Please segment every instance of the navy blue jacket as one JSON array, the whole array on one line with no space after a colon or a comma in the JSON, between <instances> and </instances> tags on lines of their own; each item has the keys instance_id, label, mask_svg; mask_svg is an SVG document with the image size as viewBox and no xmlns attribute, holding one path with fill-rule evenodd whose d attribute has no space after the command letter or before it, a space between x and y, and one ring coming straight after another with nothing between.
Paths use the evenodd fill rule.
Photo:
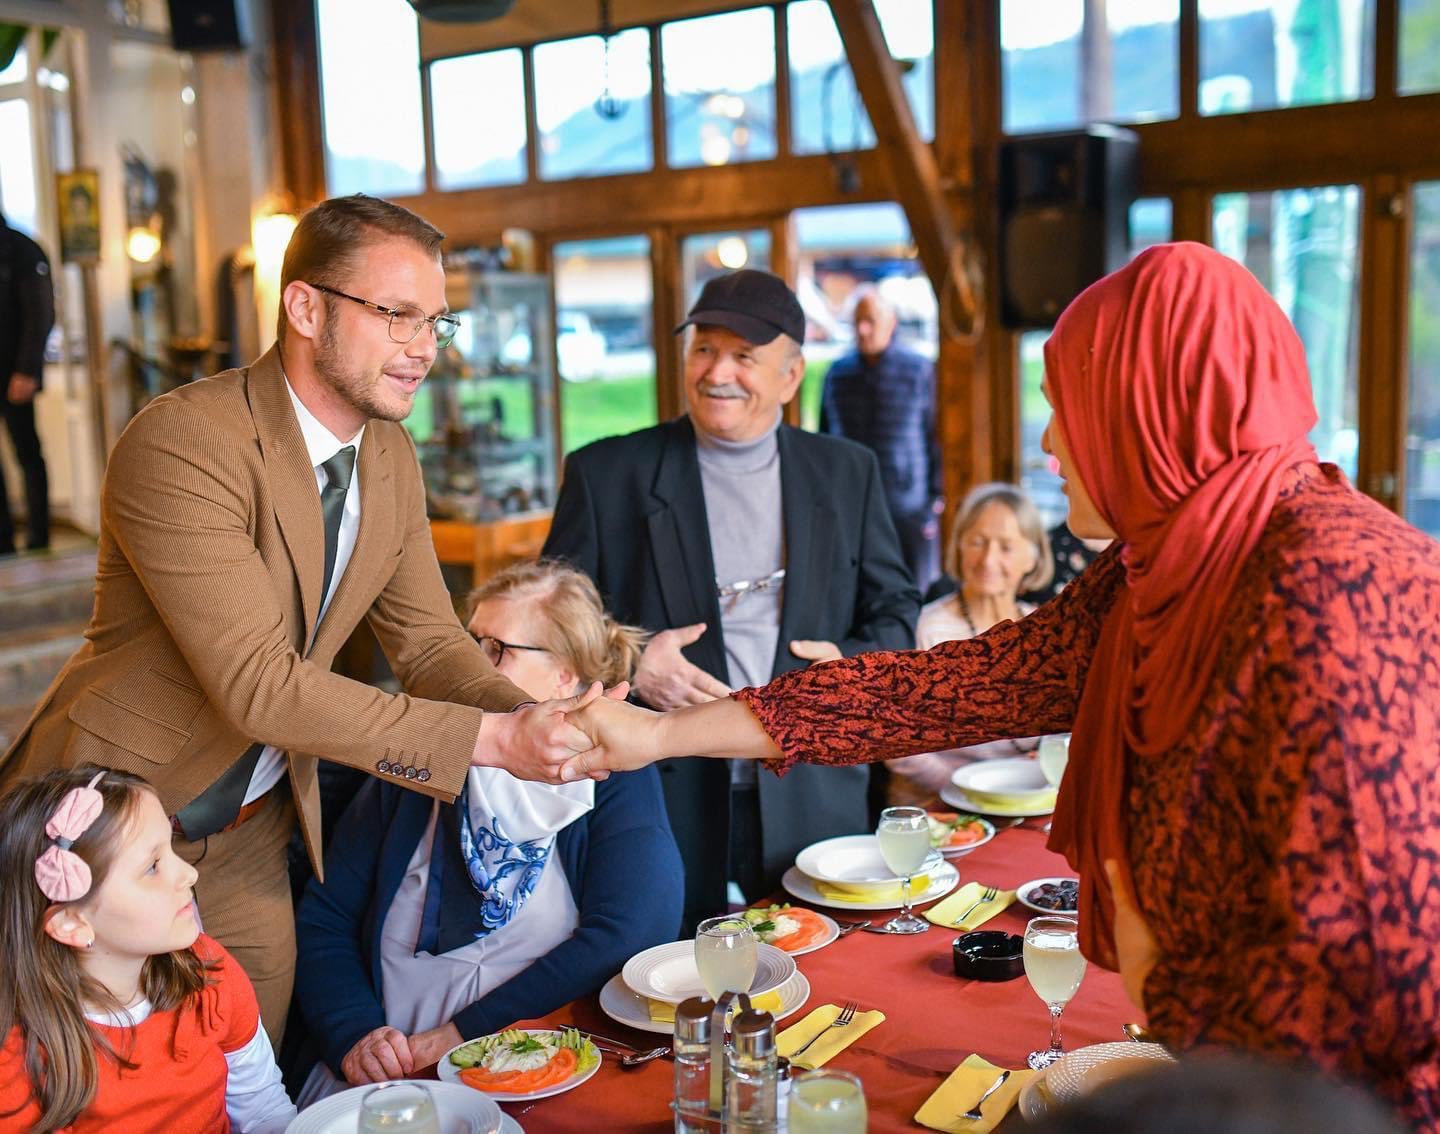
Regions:
<instances>
[{"instance_id":1,"label":"navy blue jacket","mask_svg":"<svg viewBox=\"0 0 1440 1134\"><path fill-rule=\"evenodd\" d=\"M595 993L635 952L674 939L680 926L683 885L681 867L654 768L614 775L596 784L594 810L558 832L554 859L563 867L579 911L579 924L573 936L454 1016L453 1022L466 1040L491 1033L521 1020L543 1015L572 1000ZM383 921L431 815L432 798L371 778L342 817L325 856L325 884L311 880L297 912L296 996L310 1030L319 1040L325 1061L338 1076L344 1055L367 1033L384 1025L380 945Z\"/></svg>"},{"instance_id":2,"label":"navy blue jacket","mask_svg":"<svg viewBox=\"0 0 1440 1134\"><path fill-rule=\"evenodd\" d=\"M943 476L936 432L934 367L928 358L892 344L871 363L853 351L835 361L826 376L822 394L820 431L859 442L875 453L891 514L898 518L928 515L943 491Z\"/></svg>"}]
</instances>

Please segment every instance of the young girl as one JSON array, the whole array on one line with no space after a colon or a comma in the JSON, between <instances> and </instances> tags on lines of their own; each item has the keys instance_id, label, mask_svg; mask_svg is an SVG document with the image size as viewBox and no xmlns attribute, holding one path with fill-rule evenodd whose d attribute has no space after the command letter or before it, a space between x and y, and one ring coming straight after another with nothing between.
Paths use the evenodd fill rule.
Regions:
<instances>
[{"instance_id":1,"label":"young girl","mask_svg":"<svg viewBox=\"0 0 1440 1134\"><path fill-rule=\"evenodd\" d=\"M58 1131L280 1132L296 1114L284 1091L249 979L220 944L200 933L192 889L197 873L171 851L171 822L147 783L126 773L82 766L19 784L0 801L0 1032L0 1130Z\"/></svg>"}]
</instances>

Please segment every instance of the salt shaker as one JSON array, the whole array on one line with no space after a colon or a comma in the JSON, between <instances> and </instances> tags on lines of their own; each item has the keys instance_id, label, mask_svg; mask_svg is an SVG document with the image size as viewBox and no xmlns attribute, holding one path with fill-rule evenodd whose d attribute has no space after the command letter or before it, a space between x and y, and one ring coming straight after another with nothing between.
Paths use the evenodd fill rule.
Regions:
<instances>
[{"instance_id":1,"label":"salt shaker","mask_svg":"<svg viewBox=\"0 0 1440 1134\"><path fill-rule=\"evenodd\" d=\"M694 997L684 1001L676 1008L673 1039L675 1134L698 1134L709 1129L706 1123L710 1099L710 1030L713 1001L703 997Z\"/></svg>"},{"instance_id":2,"label":"salt shaker","mask_svg":"<svg viewBox=\"0 0 1440 1134\"><path fill-rule=\"evenodd\" d=\"M732 1026L733 1045L729 1059L730 1072L726 1102L727 1131L734 1134L775 1129L777 1120L777 1057L774 1019L769 1012L750 1010L737 1015Z\"/></svg>"}]
</instances>

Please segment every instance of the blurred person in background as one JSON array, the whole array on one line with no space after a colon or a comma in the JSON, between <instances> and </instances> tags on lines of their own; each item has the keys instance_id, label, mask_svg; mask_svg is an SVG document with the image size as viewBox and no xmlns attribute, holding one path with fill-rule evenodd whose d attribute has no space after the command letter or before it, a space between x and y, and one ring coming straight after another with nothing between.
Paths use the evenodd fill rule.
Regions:
<instances>
[{"instance_id":1,"label":"blurred person in background","mask_svg":"<svg viewBox=\"0 0 1440 1134\"><path fill-rule=\"evenodd\" d=\"M54 296L49 261L38 244L6 223L0 214L0 384L0 409L24 479L27 514L27 550L40 550L50 546L47 470L35 421L35 397L42 388L45 344L54 322ZM0 555L16 552L15 531L3 469L0 465Z\"/></svg>"}]
</instances>

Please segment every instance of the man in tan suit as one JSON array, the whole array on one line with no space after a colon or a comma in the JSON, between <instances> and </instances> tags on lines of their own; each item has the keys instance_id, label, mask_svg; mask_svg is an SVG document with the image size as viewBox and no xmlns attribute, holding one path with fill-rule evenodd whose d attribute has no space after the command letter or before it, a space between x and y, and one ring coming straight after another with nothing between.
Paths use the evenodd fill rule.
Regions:
<instances>
[{"instance_id":1,"label":"man in tan suit","mask_svg":"<svg viewBox=\"0 0 1440 1134\"><path fill-rule=\"evenodd\" d=\"M359 195L323 202L303 217L286 252L278 344L247 369L227 371L154 400L128 425L111 456L104 485L95 608L85 644L67 663L0 764L0 781L88 761L146 776L175 820L176 851L199 868L196 896L204 928L234 953L255 982L268 1032L279 1040L293 981L294 932L284 850L296 815L315 871L322 870L317 757L386 777L441 799L455 799L471 764L502 766L521 777L556 782L559 763L590 744L563 716L576 700L538 705L494 670L456 619L434 555L415 447L402 425L421 381L458 324L447 314L439 232L404 208ZM392 696L329 672L334 655L361 619L367 618L407 693Z\"/></svg>"}]
</instances>

